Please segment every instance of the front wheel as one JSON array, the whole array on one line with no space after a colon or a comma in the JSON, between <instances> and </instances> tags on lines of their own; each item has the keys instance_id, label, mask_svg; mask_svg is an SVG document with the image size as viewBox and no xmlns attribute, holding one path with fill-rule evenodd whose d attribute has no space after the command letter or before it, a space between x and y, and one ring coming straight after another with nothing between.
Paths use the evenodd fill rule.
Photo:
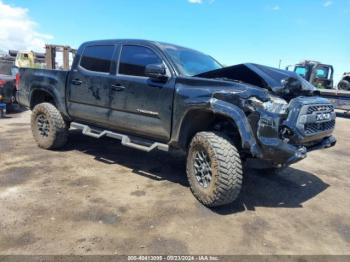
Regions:
<instances>
[{"instance_id":1,"label":"front wheel","mask_svg":"<svg viewBox=\"0 0 350 262\"><path fill-rule=\"evenodd\" d=\"M61 114L56 107L49 103L42 103L35 106L32 113L31 120L31 127L34 138L37 143L41 148L48 149L56 149L61 147L65 145L67 140L68 134L68 124L63 118Z\"/></svg>"},{"instance_id":2,"label":"front wheel","mask_svg":"<svg viewBox=\"0 0 350 262\"><path fill-rule=\"evenodd\" d=\"M200 132L195 135L191 142L188 153L187 160L187 175L191 190L194 195L200 202L206 206L211 207L219 206L231 203L237 198L241 189L242 181L243 177L241 160L238 151L229 138L222 133L216 132Z\"/></svg>"}]
</instances>

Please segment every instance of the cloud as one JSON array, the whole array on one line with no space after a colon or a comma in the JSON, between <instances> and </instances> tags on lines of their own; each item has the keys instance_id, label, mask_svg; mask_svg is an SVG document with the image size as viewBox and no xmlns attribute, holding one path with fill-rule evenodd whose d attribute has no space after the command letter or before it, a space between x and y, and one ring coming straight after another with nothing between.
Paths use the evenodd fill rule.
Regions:
<instances>
[{"instance_id":1,"label":"cloud","mask_svg":"<svg viewBox=\"0 0 350 262\"><path fill-rule=\"evenodd\" d=\"M332 5L333 3L333 1L328 0L330 1L325 1L323 4L324 7L328 7Z\"/></svg>"},{"instance_id":2,"label":"cloud","mask_svg":"<svg viewBox=\"0 0 350 262\"><path fill-rule=\"evenodd\" d=\"M211 4L216 0L188 0L189 3L194 4L201 4L205 2L209 2L207 3Z\"/></svg>"},{"instance_id":3,"label":"cloud","mask_svg":"<svg viewBox=\"0 0 350 262\"><path fill-rule=\"evenodd\" d=\"M25 8L11 6L7 4L0 0L0 49L4 50L13 49L20 50L24 50L43 51L44 46L49 40L54 39L52 35L41 33L37 31L38 24L29 17L28 14L29 10Z\"/></svg>"},{"instance_id":4,"label":"cloud","mask_svg":"<svg viewBox=\"0 0 350 262\"><path fill-rule=\"evenodd\" d=\"M272 10L275 11L279 11L281 9L279 5L276 5L272 7Z\"/></svg>"}]
</instances>

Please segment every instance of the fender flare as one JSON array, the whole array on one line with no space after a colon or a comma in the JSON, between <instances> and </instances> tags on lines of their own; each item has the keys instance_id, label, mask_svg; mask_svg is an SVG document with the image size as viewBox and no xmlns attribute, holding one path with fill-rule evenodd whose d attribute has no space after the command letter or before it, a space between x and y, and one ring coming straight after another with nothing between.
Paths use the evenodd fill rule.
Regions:
<instances>
[{"instance_id":1,"label":"fender flare","mask_svg":"<svg viewBox=\"0 0 350 262\"><path fill-rule=\"evenodd\" d=\"M260 157L262 154L261 150L257 143L256 139L246 116L244 112L238 107L232 104L218 99L212 98L210 102L211 111L215 114L222 115L232 120L236 125L241 138L242 144L242 148L250 151L251 154L256 157Z\"/></svg>"},{"instance_id":2,"label":"fender flare","mask_svg":"<svg viewBox=\"0 0 350 262\"><path fill-rule=\"evenodd\" d=\"M57 99L55 95L51 90L44 87L37 86L32 88L31 89L29 95L29 100L30 106L32 106L31 103L32 103L33 95L34 94L38 91L44 92L51 96L53 99L56 105L57 103Z\"/></svg>"},{"instance_id":3,"label":"fender flare","mask_svg":"<svg viewBox=\"0 0 350 262\"><path fill-rule=\"evenodd\" d=\"M32 106L32 102L33 94L37 91L45 92L46 93L52 97L56 107L63 115L67 116L65 106L60 99L60 94L57 92L56 92L54 87L38 84L36 86L35 84L30 88L29 99L29 104L30 108Z\"/></svg>"}]
</instances>

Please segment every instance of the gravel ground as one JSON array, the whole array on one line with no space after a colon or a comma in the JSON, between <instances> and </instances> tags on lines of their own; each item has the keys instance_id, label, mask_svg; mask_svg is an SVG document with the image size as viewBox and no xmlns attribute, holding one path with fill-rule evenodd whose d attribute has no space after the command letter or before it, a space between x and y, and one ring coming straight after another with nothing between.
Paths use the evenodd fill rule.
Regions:
<instances>
[{"instance_id":1,"label":"gravel ground","mask_svg":"<svg viewBox=\"0 0 350 262\"><path fill-rule=\"evenodd\" d=\"M0 254L201 254L350 254L350 119L338 117L336 132L338 143L334 148L310 153L307 159L276 175L267 175L260 171L246 170L243 189L239 199L232 205L211 210L200 205L191 194L185 176L184 159L180 156L158 152L146 153L123 147L116 141L109 139L96 140L82 135L75 130L71 131L69 144L61 151L46 151L37 147L32 138L29 123L30 111L9 114L7 119L0 119Z\"/></svg>"}]
</instances>

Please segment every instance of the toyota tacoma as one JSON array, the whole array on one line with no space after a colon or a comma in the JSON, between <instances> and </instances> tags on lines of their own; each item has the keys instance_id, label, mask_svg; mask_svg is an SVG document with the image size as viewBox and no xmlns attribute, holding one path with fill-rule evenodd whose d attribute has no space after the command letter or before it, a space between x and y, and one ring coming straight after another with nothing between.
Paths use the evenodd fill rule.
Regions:
<instances>
[{"instance_id":1,"label":"toyota tacoma","mask_svg":"<svg viewBox=\"0 0 350 262\"><path fill-rule=\"evenodd\" d=\"M148 152L156 149L166 151L181 149L187 153L186 171L191 190L196 198L203 204L210 207L218 206L230 203L236 199L241 189L243 176L242 165L250 161L253 166L267 169L282 168L304 159L309 151L335 146L336 140L332 133L334 129L336 116L332 104L326 99L319 97L316 88L293 72L250 63L224 67L212 57L191 49L164 43L142 40L104 40L83 43L78 50L70 71L21 68L19 72L17 99L20 104L32 110L31 127L34 138L40 147L46 149L55 149L64 146L67 141L69 128L81 129L83 134L97 138L106 136L120 140L123 145Z\"/></svg>"}]
</instances>

